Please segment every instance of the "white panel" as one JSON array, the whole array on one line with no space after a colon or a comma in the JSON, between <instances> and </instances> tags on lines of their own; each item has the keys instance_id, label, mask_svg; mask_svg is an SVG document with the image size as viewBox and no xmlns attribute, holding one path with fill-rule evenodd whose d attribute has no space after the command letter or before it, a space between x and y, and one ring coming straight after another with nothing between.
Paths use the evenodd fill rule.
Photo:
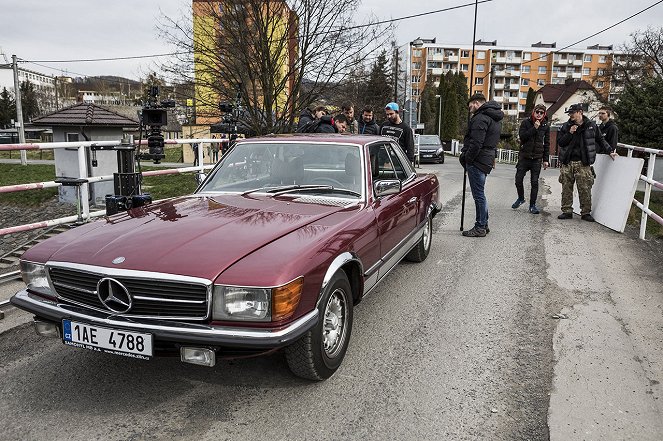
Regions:
<instances>
[{"instance_id":1,"label":"white panel","mask_svg":"<svg viewBox=\"0 0 663 441\"><path fill-rule=\"evenodd\" d=\"M593 166L596 174L596 179L592 188L592 215L596 221L607 227L623 233L644 162L642 158L631 158L620 156L613 161L609 155L598 154ZM574 185L574 199L573 208L575 213L580 213L580 206L576 188Z\"/></svg>"}]
</instances>

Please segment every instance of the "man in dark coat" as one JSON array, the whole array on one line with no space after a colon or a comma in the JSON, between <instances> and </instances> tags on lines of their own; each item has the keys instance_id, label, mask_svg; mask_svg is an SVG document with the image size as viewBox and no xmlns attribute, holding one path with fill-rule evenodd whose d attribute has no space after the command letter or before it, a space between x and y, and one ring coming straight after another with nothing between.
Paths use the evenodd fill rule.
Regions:
<instances>
[{"instance_id":1,"label":"man in dark coat","mask_svg":"<svg viewBox=\"0 0 663 441\"><path fill-rule=\"evenodd\" d=\"M582 221L595 222L591 212L591 192L595 176L591 166L595 161L597 153L609 153L613 161L617 154L613 148L607 143L596 124L584 115L582 105L578 103L570 105L566 112L569 116L569 120L560 129L557 142L559 160L561 164L559 181L562 185L562 199L561 206L562 212L557 219L571 219L573 215L573 185L577 185Z\"/></svg>"},{"instance_id":2,"label":"man in dark coat","mask_svg":"<svg viewBox=\"0 0 663 441\"><path fill-rule=\"evenodd\" d=\"M380 131L379 125L374 121L373 116L373 107L368 106L363 109L361 118L358 124L358 133L365 135L378 135Z\"/></svg>"},{"instance_id":3,"label":"man in dark coat","mask_svg":"<svg viewBox=\"0 0 663 441\"><path fill-rule=\"evenodd\" d=\"M598 116L601 122L599 125L599 129L601 133L610 146L616 151L618 142L618 128L616 124L612 118L611 120L612 109L608 106L603 106L599 109Z\"/></svg>"},{"instance_id":4,"label":"man in dark coat","mask_svg":"<svg viewBox=\"0 0 663 441\"><path fill-rule=\"evenodd\" d=\"M468 103L468 109L473 114L469 122L460 159L466 170L475 204L476 214L476 220L473 228L462 233L465 237L485 237L488 231L488 205L484 190L486 178L492 169L494 164L496 148L501 132L501 121L504 115L499 104L494 101L487 101L484 95L480 93L474 93Z\"/></svg>"},{"instance_id":5,"label":"man in dark coat","mask_svg":"<svg viewBox=\"0 0 663 441\"><path fill-rule=\"evenodd\" d=\"M538 184L541 167L547 169L549 162L550 126L546 113L546 107L542 104L537 104L534 108L530 117L522 121L519 129L520 147L518 162L516 167L515 184L518 196L517 200L512 204L512 208L516 209L525 202L523 181L526 174L529 170L531 185L529 212L533 214L537 214L541 213L536 204L538 193Z\"/></svg>"}]
</instances>

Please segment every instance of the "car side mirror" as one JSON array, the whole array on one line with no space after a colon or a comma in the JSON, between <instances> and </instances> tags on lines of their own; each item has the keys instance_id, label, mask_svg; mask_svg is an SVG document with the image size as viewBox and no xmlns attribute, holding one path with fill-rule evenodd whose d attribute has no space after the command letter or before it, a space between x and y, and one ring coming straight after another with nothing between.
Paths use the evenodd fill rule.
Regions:
<instances>
[{"instance_id":1,"label":"car side mirror","mask_svg":"<svg viewBox=\"0 0 663 441\"><path fill-rule=\"evenodd\" d=\"M195 177L198 184L199 185L205 180L207 176L205 173L199 172L200 173L196 173Z\"/></svg>"},{"instance_id":2,"label":"car side mirror","mask_svg":"<svg viewBox=\"0 0 663 441\"><path fill-rule=\"evenodd\" d=\"M402 189L402 184L400 180L395 179L393 180L379 180L374 182L374 192L377 197L381 197L389 195L394 194L400 193Z\"/></svg>"}]
</instances>

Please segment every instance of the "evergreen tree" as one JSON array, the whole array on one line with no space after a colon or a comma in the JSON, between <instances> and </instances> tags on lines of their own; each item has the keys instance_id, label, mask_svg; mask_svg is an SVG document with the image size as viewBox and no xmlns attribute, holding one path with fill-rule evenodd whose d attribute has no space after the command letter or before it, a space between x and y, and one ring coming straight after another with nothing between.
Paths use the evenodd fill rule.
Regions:
<instances>
[{"instance_id":1,"label":"evergreen tree","mask_svg":"<svg viewBox=\"0 0 663 441\"><path fill-rule=\"evenodd\" d=\"M525 115L530 115L534 107L534 103L536 95L536 92L530 87L528 90L527 96L526 100L525 111L524 110Z\"/></svg>"},{"instance_id":2,"label":"evergreen tree","mask_svg":"<svg viewBox=\"0 0 663 441\"><path fill-rule=\"evenodd\" d=\"M438 127L438 100L436 97L436 88L433 83L432 76L429 76L420 97L420 111L421 113L420 120L424 125L424 134L433 134L437 133Z\"/></svg>"},{"instance_id":3,"label":"evergreen tree","mask_svg":"<svg viewBox=\"0 0 663 441\"><path fill-rule=\"evenodd\" d=\"M617 102L612 105L618 118L620 142L652 148L660 148L660 143L663 138L663 126L661 122L663 118L663 78L659 77L643 79L640 83L630 83L626 85Z\"/></svg>"},{"instance_id":4,"label":"evergreen tree","mask_svg":"<svg viewBox=\"0 0 663 441\"><path fill-rule=\"evenodd\" d=\"M458 123L458 131L455 138L462 139L467 129L468 116L467 103L469 96L469 92L467 84L467 78L463 72L458 72L454 77L457 101Z\"/></svg>"},{"instance_id":5,"label":"evergreen tree","mask_svg":"<svg viewBox=\"0 0 663 441\"><path fill-rule=\"evenodd\" d=\"M21 105L23 116L24 122L28 122L33 118L40 115L40 111L38 101L38 96L33 84L29 80L20 84Z\"/></svg>"},{"instance_id":6,"label":"evergreen tree","mask_svg":"<svg viewBox=\"0 0 663 441\"><path fill-rule=\"evenodd\" d=\"M391 79L389 64L387 58L386 51L383 50L377 58L371 69L366 87L359 94L359 106L371 106L374 110L374 120L379 121L384 120L384 113L382 110L386 104L393 100L393 86ZM357 110L361 112L361 108Z\"/></svg>"},{"instance_id":7,"label":"evergreen tree","mask_svg":"<svg viewBox=\"0 0 663 441\"><path fill-rule=\"evenodd\" d=\"M453 72L449 71L440 78L440 84L438 88L438 93L441 97L441 128L440 139L446 141L459 137L459 95L458 91L459 89L457 77Z\"/></svg>"},{"instance_id":8,"label":"evergreen tree","mask_svg":"<svg viewBox=\"0 0 663 441\"><path fill-rule=\"evenodd\" d=\"M0 127L5 128L10 126L11 120L16 118L16 109L15 102L11 94L10 94L5 87L0 93Z\"/></svg>"}]
</instances>

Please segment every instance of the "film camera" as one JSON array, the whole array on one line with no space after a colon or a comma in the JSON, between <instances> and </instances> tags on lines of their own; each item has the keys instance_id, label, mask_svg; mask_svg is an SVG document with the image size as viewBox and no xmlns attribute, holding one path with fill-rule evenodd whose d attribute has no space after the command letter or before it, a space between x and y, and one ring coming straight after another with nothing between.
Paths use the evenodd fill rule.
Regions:
<instances>
[{"instance_id":1,"label":"film camera","mask_svg":"<svg viewBox=\"0 0 663 441\"><path fill-rule=\"evenodd\" d=\"M237 138L239 118L242 115L243 109L241 105L241 84L238 84L236 88L236 95L234 103L224 102L219 103L219 109L223 114L221 124L221 129L224 133L228 133L232 145Z\"/></svg>"},{"instance_id":2,"label":"film camera","mask_svg":"<svg viewBox=\"0 0 663 441\"><path fill-rule=\"evenodd\" d=\"M158 101L159 91L159 86L151 86L147 104L143 107L141 115L141 130L144 128L146 132L149 153L139 155L139 159L145 159L152 160L156 164L160 163L161 159L165 158L164 149L164 138L160 127L168 125L167 116L167 109L175 107L175 101L169 100Z\"/></svg>"}]
</instances>

